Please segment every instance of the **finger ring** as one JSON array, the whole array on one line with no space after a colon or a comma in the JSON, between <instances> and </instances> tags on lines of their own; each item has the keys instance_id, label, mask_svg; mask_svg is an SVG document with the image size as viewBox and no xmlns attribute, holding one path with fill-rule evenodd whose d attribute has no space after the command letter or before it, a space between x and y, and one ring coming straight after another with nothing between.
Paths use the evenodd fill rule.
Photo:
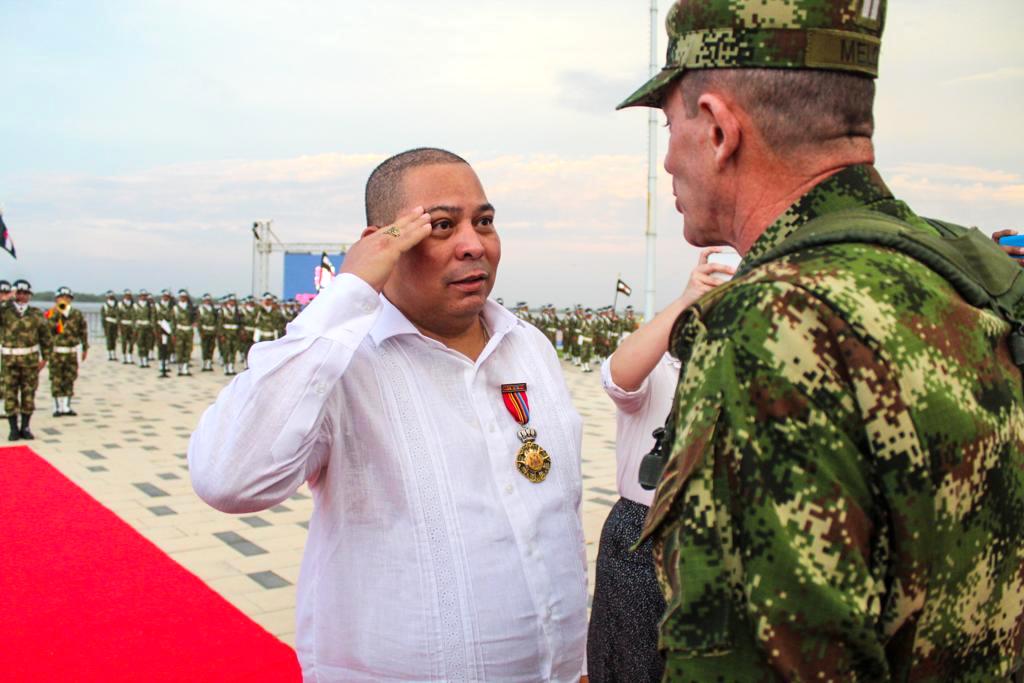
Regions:
<instances>
[{"instance_id":1,"label":"finger ring","mask_svg":"<svg viewBox=\"0 0 1024 683\"><path fill-rule=\"evenodd\" d=\"M382 230L386 234L395 237L400 237L401 233L397 226L392 225Z\"/></svg>"}]
</instances>

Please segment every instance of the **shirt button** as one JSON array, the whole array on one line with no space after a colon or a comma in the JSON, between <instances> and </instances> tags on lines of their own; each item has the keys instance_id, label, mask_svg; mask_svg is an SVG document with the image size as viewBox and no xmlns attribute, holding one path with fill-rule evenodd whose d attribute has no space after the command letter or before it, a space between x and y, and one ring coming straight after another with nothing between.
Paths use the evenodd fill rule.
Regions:
<instances>
[{"instance_id":1,"label":"shirt button","mask_svg":"<svg viewBox=\"0 0 1024 683\"><path fill-rule=\"evenodd\" d=\"M513 487L511 484L507 484L504 488L505 493L510 495L513 491Z\"/></svg>"},{"instance_id":2,"label":"shirt button","mask_svg":"<svg viewBox=\"0 0 1024 683\"><path fill-rule=\"evenodd\" d=\"M496 431L496 429L495 425L492 421L488 426L488 431L492 433Z\"/></svg>"},{"instance_id":3,"label":"shirt button","mask_svg":"<svg viewBox=\"0 0 1024 683\"><path fill-rule=\"evenodd\" d=\"M319 395L323 395L326 391L326 385L322 382L317 382L314 387L315 393Z\"/></svg>"}]
</instances>

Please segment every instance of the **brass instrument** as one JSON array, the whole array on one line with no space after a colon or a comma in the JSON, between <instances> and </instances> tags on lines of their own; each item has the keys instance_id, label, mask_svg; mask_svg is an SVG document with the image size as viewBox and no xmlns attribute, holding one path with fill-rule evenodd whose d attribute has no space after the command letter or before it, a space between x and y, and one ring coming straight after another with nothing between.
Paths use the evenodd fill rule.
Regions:
<instances>
[{"instance_id":1,"label":"brass instrument","mask_svg":"<svg viewBox=\"0 0 1024 683\"><path fill-rule=\"evenodd\" d=\"M63 315L67 315L70 310L71 306L69 302L65 301L57 302L57 308L59 312Z\"/></svg>"}]
</instances>

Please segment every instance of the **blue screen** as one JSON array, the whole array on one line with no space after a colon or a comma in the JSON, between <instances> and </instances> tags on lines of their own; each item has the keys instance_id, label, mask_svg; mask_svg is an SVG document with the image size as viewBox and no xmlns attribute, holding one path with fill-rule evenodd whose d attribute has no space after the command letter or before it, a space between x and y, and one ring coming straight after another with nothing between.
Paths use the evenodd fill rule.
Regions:
<instances>
[{"instance_id":1,"label":"blue screen","mask_svg":"<svg viewBox=\"0 0 1024 683\"><path fill-rule=\"evenodd\" d=\"M284 253L283 299L293 299L300 294L315 294L316 290L314 282L315 269L319 267L322 259L321 254ZM338 273L344 258L344 254L330 255L327 255Z\"/></svg>"}]
</instances>

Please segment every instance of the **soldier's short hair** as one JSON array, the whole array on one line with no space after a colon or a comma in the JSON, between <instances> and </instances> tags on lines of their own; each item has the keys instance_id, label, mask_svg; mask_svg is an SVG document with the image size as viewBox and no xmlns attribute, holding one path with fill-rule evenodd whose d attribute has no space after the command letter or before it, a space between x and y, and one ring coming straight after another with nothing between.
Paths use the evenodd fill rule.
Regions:
<instances>
[{"instance_id":1,"label":"soldier's short hair","mask_svg":"<svg viewBox=\"0 0 1024 683\"><path fill-rule=\"evenodd\" d=\"M852 137L872 138L874 130L873 106L875 93L875 81L862 75L833 71L785 69L750 68L746 69L711 69L687 71L679 81L687 117L694 118L698 113L698 99L707 92L724 91L733 96L750 115L766 143L775 151L788 152L805 145L817 146Z\"/></svg>"},{"instance_id":2,"label":"soldier's short hair","mask_svg":"<svg viewBox=\"0 0 1024 683\"><path fill-rule=\"evenodd\" d=\"M397 218L402 206L401 183L405 172L412 168L430 165L460 163L469 165L467 161L454 153L438 148L423 147L409 150L390 157L377 166L371 173L367 181L365 193L365 204L367 225L382 227L391 223Z\"/></svg>"}]
</instances>

